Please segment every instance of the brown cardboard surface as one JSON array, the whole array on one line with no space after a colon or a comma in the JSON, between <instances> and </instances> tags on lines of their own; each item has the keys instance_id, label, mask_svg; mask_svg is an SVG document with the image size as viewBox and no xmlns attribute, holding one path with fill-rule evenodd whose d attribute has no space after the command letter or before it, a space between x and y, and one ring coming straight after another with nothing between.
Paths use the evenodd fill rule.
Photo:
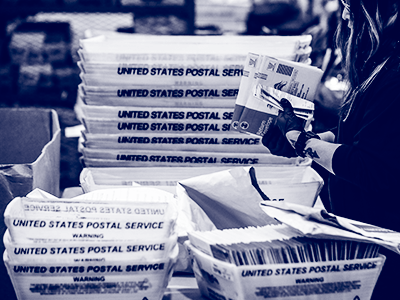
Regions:
<instances>
[{"instance_id":1,"label":"brown cardboard surface","mask_svg":"<svg viewBox=\"0 0 400 300\"><path fill-rule=\"evenodd\" d=\"M18 164L33 163L39 156L44 146L50 141L52 128L50 111L31 109L0 109L0 139L2 146L0 149L0 164Z\"/></svg>"},{"instance_id":2,"label":"brown cardboard surface","mask_svg":"<svg viewBox=\"0 0 400 300\"><path fill-rule=\"evenodd\" d=\"M46 109L30 109L13 108L9 109L0 109L0 175L1 179L0 196L3 203L5 199L10 200L18 196L24 196L30 191L35 188L40 188L56 196L59 196L59 187L60 137L61 133L57 114L54 110Z\"/></svg>"},{"instance_id":3,"label":"brown cardboard surface","mask_svg":"<svg viewBox=\"0 0 400 300\"><path fill-rule=\"evenodd\" d=\"M39 188L52 194L58 196L60 192L60 147L61 131L57 113L53 110L49 109L31 108L2 108L0 111L0 212L1 216L0 221L0 237L2 238L6 228L5 228L3 216L5 208L12 199L19 196L24 196L35 188ZM5 299L15 300L15 295L9 278L6 272L4 264L0 264L0 289ZM0 244L0 253L4 252L4 246L2 242Z\"/></svg>"}]
</instances>

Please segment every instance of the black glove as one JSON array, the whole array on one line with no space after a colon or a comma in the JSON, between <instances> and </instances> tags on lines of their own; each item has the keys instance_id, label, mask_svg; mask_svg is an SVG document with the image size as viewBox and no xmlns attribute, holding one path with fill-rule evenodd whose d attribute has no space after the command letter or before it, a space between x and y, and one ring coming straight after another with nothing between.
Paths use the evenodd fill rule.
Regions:
<instances>
[{"instance_id":1,"label":"black glove","mask_svg":"<svg viewBox=\"0 0 400 300\"><path fill-rule=\"evenodd\" d=\"M269 149L272 154L289 158L293 157L297 157L296 152L286 137L286 133L292 130L304 131L304 121L295 115L291 103L287 99L283 98L279 101L284 111L280 111L278 116L276 119L274 124L272 124L266 134L263 136L262 141L263 145Z\"/></svg>"},{"instance_id":2,"label":"black glove","mask_svg":"<svg viewBox=\"0 0 400 300\"><path fill-rule=\"evenodd\" d=\"M289 158L293 157L297 157L295 150L291 145L285 136L283 136L279 128L271 123L271 125L269 129L262 139L262 144L270 150L271 154L279 156L281 156Z\"/></svg>"},{"instance_id":3,"label":"black glove","mask_svg":"<svg viewBox=\"0 0 400 300\"><path fill-rule=\"evenodd\" d=\"M292 130L296 130L301 132L304 131L304 120L301 119L296 116L293 110L293 108L291 104L287 99L283 98L282 98L280 102L281 105L284 111L280 111L278 116L276 119L275 123L277 127L278 127L282 134L282 135L286 137L286 133Z\"/></svg>"}]
</instances>

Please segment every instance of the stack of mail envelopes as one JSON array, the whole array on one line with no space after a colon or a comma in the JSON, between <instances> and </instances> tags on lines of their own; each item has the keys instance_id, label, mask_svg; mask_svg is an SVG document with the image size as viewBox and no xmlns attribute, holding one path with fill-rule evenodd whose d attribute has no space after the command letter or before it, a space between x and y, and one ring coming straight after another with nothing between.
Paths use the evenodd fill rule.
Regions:
<instances>
[{"instance_id":1,"label":"stack of mail envelopes","mask_svg":"<svg viewBox=\"0 0 400 300\"><path fill-rule=\"evenodd\" d=\"M235 299L239 300L272 298L278 300L299 299L305 300L314 299L330 300L335 299L370 299L372 292L386 258L378 253L380 245L367 241L344 239L320 238L306 237L299 231L285 224L276 224L258 227L237 228L202 232L198 231L189 232L189 240L186 244L193 258L193 269L201 294L208 298L215 299Z\"/></svg>"},{"instance_id":2,"label":"stack of mail envelopes","mask_svg":"<svg viewBox=\"0 0 400 300\"><path fill-rule=\"evenodd\" d=\"M282 164L294 164L294 159L275 157L261 144L261 137L248 135L233 129L231 124L242 80L255 75L248 70L255 62L249 58L249 53L257 53L283 61L309 67L311 50L310 46L311 36L307 35L299 36L160 36L113 34L97 36L81 40L79 52L82 84L79 85L78 107L85 129L82 134L82 158L86 167L205 167ZM309 93L310 99L315 89Z\"/></svg>"},{"instance_id":3,"label":"stack of mail envelopes","mask_svg":"<svg viewBox=\"0 0 400 300\"><path fill-rule=\"evenodd\" d=\"M7 207L4 215L7 228L4 238L6 250L3 258L14 287L18 299L111 299L151 299L158 300L162 298L171 276L179 252L176 233L177 207L173 194L160 190L139 187L116 191L111 190L100 193L89 193L78 199L50 199L19 197L12 200ZM115 199L108 197L112 193Z\"/></svg>"}]
</instances>

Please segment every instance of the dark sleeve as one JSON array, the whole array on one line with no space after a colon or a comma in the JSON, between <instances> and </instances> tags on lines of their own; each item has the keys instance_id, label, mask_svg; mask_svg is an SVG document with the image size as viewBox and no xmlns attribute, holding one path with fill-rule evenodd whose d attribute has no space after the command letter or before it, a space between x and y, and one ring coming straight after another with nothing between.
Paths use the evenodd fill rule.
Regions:
<instances>
[{"instance_id":1,"label":"dark sleeve","mask_svg":"<svg viewBox=\"0 0 400 300\"><path fill-rule=\"evenodd\" d=\"M328 130L328 131L332 132L336 138L337 134L338 136L338 127L335 127Z\"/></svg>"},{"instance_id":2,"label":"dark sleeve","mask_svg":"<svg viewBox=\"0 0 400 300\"><path fill-rule=\"evenodd\" d=\"M356 120L353 124L356 128L352 137L351 143L342 142L342 144L335 152L333 156L332 166L334 172L337 177L357 186L364 191L376 193L398 190L398 186L400 183L400 156L400 90L400 81L398 76L396 80L381 81L378 88L373 89L361 105L361 112L355 112Z\"/></svg>"}]
</instances>

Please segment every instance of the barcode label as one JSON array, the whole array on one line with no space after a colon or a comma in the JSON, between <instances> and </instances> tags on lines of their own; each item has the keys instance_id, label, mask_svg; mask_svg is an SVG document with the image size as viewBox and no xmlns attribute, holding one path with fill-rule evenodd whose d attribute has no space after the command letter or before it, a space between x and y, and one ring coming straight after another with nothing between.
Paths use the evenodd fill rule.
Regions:
<instances>
[{"instance_id":1,"label":"barcode label","mask_svg":"<svg viewBox=\"0 0 400 300\"><path fill-rule=\"evenodd\" d=\"M31 293L38 293L41 295L65 295L102 294L132 294L151 289L152 285L150 281L146 277L144 280L135 282L100 282L92 283L94 282L86 283L66 283L48 284L44 283L36 284L31 284L30 289Z\"/></svg>"},{"instance_id":2,"label":"barcode label","mask_svg":"<svg viewBox=\"0 0 400 300\"><path fill-rule=\"evenodd\" d=\"M286 65L280 64L279 64L276 72L281 74L284 75L291 76L294 69L295 68Z\"/></svg>"},{"instance_id":3,"label":"barcode label","mask_svg":"<svg viewBox=\"0 0 400 300\"><path fill-rule=\"evenodd\" d=\"M361 287L361 283L358 279L354 281L334 282L313 284L307 285L299 285L295 286L291 285L285 286L279 286L259 287L255 294L260 297L268 298L283 297L291 297L308 295L309 296L314 295L331 294L334 290L336 294L341 293L348 293L354 290L359 290Z\"/></svg>"}]
</instances>

